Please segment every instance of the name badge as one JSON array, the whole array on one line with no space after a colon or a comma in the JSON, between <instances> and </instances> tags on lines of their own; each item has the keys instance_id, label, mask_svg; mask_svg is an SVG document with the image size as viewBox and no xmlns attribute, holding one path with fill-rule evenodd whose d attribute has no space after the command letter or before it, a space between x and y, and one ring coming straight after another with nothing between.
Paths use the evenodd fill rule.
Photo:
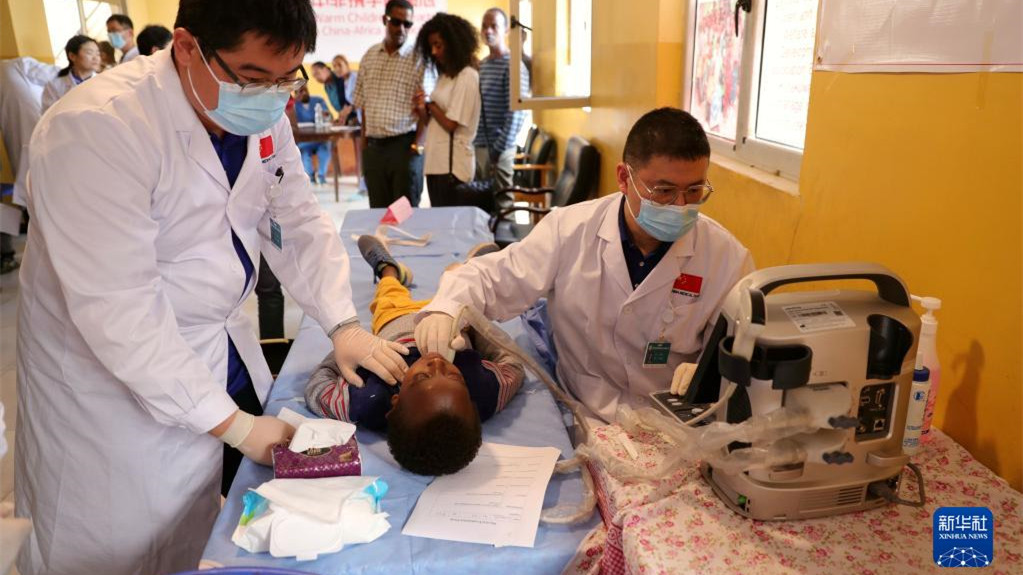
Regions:
<instances>
[{"instance_id":1,"label":"name badge","mask_svg":"<svg viewBox=\"0 0 1023 575\"><path fill-rule=\"evenodd\" d=\"M278 251L281 251L283 247L282 233L282 229L280 225L272 216L270 219L270 237L272 243Z\"/></svg>"},{"instance_id":2,"label":"name badge","mask_svg":"<svg viewBox=\"0 0 1023 575\"><path fill-rule=\"evenodd\" d=\"M671 345L670 342L659 341L649 342L646 346L642 367L647 368L654 368L665 367L668 363Z\"/></svg>"}]
</instances>

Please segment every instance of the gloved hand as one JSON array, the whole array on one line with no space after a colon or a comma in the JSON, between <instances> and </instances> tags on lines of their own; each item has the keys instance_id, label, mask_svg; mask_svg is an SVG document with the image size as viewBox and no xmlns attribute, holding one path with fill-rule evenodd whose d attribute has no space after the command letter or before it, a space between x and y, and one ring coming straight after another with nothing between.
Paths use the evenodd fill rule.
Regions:
<instances>
[{"instance_id":1,"label":"gloved hand","mask_svg":"<svg viewBox=\"0 0 1023 575\"><path fill-rule=\"evenodd\" d=\"M268 466L272 464L272 447L278 443L289 441L296 431L291 425L273 416L254 416L246 412L239 410L234 415L225 431L218 436L220 440L237 449L245 456L259 464Z\"/></svg>"},{"instance_id":2,"label":"gloved hand","mask_svg":"<svg viewBox=\"0 0 1023 575\"><path fill-rule=\"evenodd\" d=\"M408 366L401 356L410 353L406 347L398 343L384 340L366 331L356 323L336 331L332 338L334 346L334 357L344 379L354 385L361 387L364 382L356 373L355 368L360 365L384 379L390 385L396 384L403 376Z\"/></svg>"},{"instance_id":3,"label":"gloved hand","mask_svg":"<svg viewBox=\"0 0 1023 575\"><path fill-rule=\"evenodd\" d=\"M432 352L439 353L450 361L453 357L455 351L463 350L466 345L465 339L460 331L452 337L455 318L443 312L433 312L426 315L415 327L414 336L419 350L424 354Z\"/></svg>"}]
</instances>

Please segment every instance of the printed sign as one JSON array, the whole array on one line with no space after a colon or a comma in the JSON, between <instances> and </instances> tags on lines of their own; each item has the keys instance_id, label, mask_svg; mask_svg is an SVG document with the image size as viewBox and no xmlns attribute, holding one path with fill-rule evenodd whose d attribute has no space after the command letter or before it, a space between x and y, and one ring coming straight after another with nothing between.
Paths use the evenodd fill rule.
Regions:
<instances>
[{"instance_id":1,"label":"printed sign","mask_svg":"<svg viewBox=\"0 0 1023 575\"><path fill-rule=\"evenodd\" d=\"M854 323L835 302L821 302L819 303L801 304L785 306L782 308L801 333L809 333L849 327L856 327Z\"/></svg>"},{"instance_id":2,"label":"printed sign","mask_svg":"<svg viewBox=\"0 0 1023 575\"><path fill-rule=\"evenodd\" d=\"M311 0L316 17L317 26L316 51L306 56L306 62L324 61L329 67L335 55L344 55L352 63L360 61L370 47L383 41L386 30L383 20L387 0ZM423 23L431 18L438 12L447 12L447 0L411 0L413 7L412 21L416 24L409 31L406 42L415 42L416 35Z\"/></svg>"},{"instance_id":3,"label":"printed sign","mask_svg":"<svg viewBox=\"0 0 1023 575\"><path fill-rule=\"evenodd\" d=\"M933 516L933 560L939 567L985 567L991 565L993 558L994 521L992 512L987 507L943 507L936 510Z\"/></svg>"}]
</instances>

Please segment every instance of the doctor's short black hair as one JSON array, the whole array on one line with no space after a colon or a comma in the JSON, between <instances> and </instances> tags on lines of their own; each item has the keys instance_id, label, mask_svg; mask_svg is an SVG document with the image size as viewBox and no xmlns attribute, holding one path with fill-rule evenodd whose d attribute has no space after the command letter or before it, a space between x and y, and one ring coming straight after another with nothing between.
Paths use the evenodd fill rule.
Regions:
<instances>
[{"instance_id":1,"label":"doctor's short black hair","mask_svg":"<svg viewBox=\"0 0 1023 575\"><path fill-rule=\"evenodd\" d=\"M655 156L665 156L669 158L691 161L710 156L709 142L705 132L698 120L685 111L670 107L662 107L644 114L633 126L628 134L623 153L623 161L634 168L640 168Z\"/></svg>"},{"instance_id":2,"label":"doctor's short black hair","mask_svg":"<svg viewBox=\"0 0 1023 575\"><path fill-rule=\"evenodd\" d=\"M112 14L106 21L107 25L108 23L115 22L125 28L134 29L133 21L127 15L121 14Z\"/></svg>"},{"instance_id":3,"label":"doctor's short black hair","mask_svg":"<svg viewBox=\"0 0 1023 575\"><path fill-rule=\"evenodd\" d=\"M181 0L174 26L184 28L198 38L204 53L223 50L228 51L239 47L246 33L250 32L267 38L279 53L294 52L310 52L315 50L317 31L315 16L310 0Z\"/></svg>"},{"instance_id":4,"label":"doctor's short black hair","mask_svg":"<svg viewBox=\"0 0 1023 575\"><path fill-rule=\"evenodd\" d=\"M474 407L474 416L467 418L446 412L438 413L421 425L413 426L400 416L400 402L387 417L387 442L392 455L400 466L416 474L430 476L452 474L466 467L475 457L482 443L482 429L479 416Z\"/></svg>"}]
</instances>

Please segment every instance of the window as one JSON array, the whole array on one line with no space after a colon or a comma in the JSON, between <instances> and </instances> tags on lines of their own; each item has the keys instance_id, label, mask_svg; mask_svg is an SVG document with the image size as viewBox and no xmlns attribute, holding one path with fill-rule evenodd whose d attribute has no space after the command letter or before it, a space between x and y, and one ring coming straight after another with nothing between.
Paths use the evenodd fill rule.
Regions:
<instances>
[{"instance_id":1,"label":"window","mask_svg":"<svg viewBox=\"0 0 1023 575\"><path fill-rule=\"evenodd\" d=\"M750 13L736 7L735 0L695 0L690 3L690 39L686 56L687 68L683 91L684 106L702 123L709 134L714 151L791 179L798 179L803 149L816 28L818 0L756 0L737 3L751 5Z\"/></svg>"},{"instance_id":2,"label":"window","mask_svg":"<svg viewBox=\"0 0 1023 575\"><path fill-rule=\"evenodd\" d=\"M78 34L84 34L98 41L107 40L106 21L113 13L123 13L123 7L119 1L92 0L44 0L44 8L52 51L56 66L63 67L69 63L63 47L71 37Z\"/></svg>"},{"instance_id":3,"label":"window","mask_svg":"<svg viewBox=\"0 0 1023 575\"><path fill-rule=\"evenodd\" d=\"M515 109L531 109L581 107L588 106L591 85L592 6L591 0L511 0L509 42L511 50L511 73L514 78L522 65L530 70L531 94L522 94L517 83L512 83L512 104Z\"/></svg>"}]
</instances>

